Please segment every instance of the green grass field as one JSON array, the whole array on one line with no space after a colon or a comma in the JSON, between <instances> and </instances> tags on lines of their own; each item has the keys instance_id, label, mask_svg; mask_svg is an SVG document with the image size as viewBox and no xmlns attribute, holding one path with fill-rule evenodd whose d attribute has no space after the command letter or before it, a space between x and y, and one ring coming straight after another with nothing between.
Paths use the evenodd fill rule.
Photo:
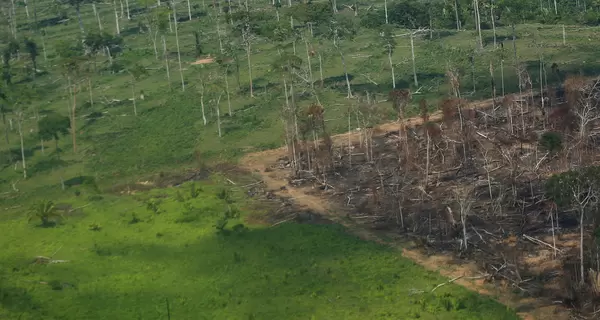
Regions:
<instances>
[{"instance_id":1,"label":"green grass field","mask_svg":"<svg viewBox=\"0 0 600 320\"><path fill-rule=\"evenodd\" d=\"M244 153L281 146L284 140L280 112L285 102L280 74L272 67L280 49L291 54L294 46L281 47L269 39L259 38L253 42L251 58L255 98L250 98L248 66L243 49L237 46L240 63L239 83L234 71L228 75L233 115L227 115L228 104L224 94L223 70L215 64L191 65L196 59L193 31L200 31L203 55L219 55L219 39L208 1L195 3L192 11L200 17L186 22L187 3L177 3L183 78L187 88L182 92L174 32L165 32L171 80L168 84L160 42L158 60L148 33L140 33L138 26L144 13L143 4L129 0L133 19L119 18L123 49L115 59L117 63L140 63L149 73L136 82L137 116L133 112L131 77L127 72L111 73L106 55L95 57L98 72L84 71L67 79L56 49L64 42L78 43L81 35L73 8L64 7L69 19L63 23L51 23L59 13L49 1L38 2L37 20L45 26L45 53L38 56L39 73L34 79L28 74L29 56L22 51L11 60L12 84L1 89L8 94L6 122L1 131L8 131L9 144L0 139L0 305L1 319L167 319L167 300L172 319L516 319L515 313L503 306L454 285L445 286L432 294L410 292L429 289L446 280L407 261L396 251L351 237L341 227L287 224L269 228L244 222L249 214L265 214L236 190L228 201L217 196L225 186L217 175L201 184L203 190L197 198L189 199L189 185L125 195L113 191L123 186L221 163L235 163ZM398 87L416 90L415 99L427 98L432 106L450 92L445 75L448 66L460 70L462 95L472 100L491 96L490 61L499 94L502 58L506 92L518 92L511 41L504 41L504 49L492 50L490 45L474 55L474 70L468 60L475 47L475 31L438 30L415 39L415 61L419 85L413 83L410 40L400 36L393 57ZM540 85L539 60L542 53L549 83L560 81L548 68L555 62L563 72L595 74L599 67L598 53L593 44L600 28L567 26L564 46L561 26L517 24L517 59L528 66L534 88ZM367 92L382 104L386 120L396 117L386 98L391 86L391 71L375 30L360 29L355 39L341 41L354 94L365 97ZM328 39L310 38L311 47L321 54L325 87L314 90L326 111L326 123L331 132L347 131L346 112L358 102L347 97L340 57ZM66 116L71 106L68 83L76 89L77 152L73 152L71 135L60 136L58 154L53 141L41 142L37 135L38 119L53 111ZM41 228L26 220L30 205L36 200L48 200L75 208L56 228ZM31 36L41 49L42 37L29 26L22 2L17 2L18 37ZM103 31L115 33L115 14L111 3L97 3ZM301 110L315 102L308 85L297 79L296 100ZM80 8L86 32L99 30L90 4ZM227 225L228 233L217 233L214 226L231 207L241 214ZM27 179L23 174L17 112L23 112L23 148L27 169ZM36 255L50 256L56 251L54 259L70 260L66 263L41 265L31 263ZM204 100L208 124L203 124L200 97L202 81L207 85ZM146 199L161 199L159 215L146 209ZM498 26L498 39L512 38L510 27ZM296 54L303 59L307 56L304 41L296 42ZM10 37L8 24L2 24L2 50ZM312 58L313 81L319 80L319 60ZM223 40L227 39L229 24L222 18L220 26ZM222 137L218 136L216 107L220 109ZM487 43L492 35L491 30L483 30ZM178 202L177 190L187 199ZM92 58L83 63L91 70ZM396 28L398 35L408 31Z\"/></svg>"},{"instance_id":2,"label":"green grass field","mask_svg":"<svg viewBox=\"0 0 600 320\"><path fill-rule=\"evenodd\" d=\"M412 292L422 290L428 291L445 280L437 274L425 271L391 249L354 238L337 225L306 225L289 223L271 227L242 225L244 218L251 213L260 215L240 193L226 193L219 176L197 185L198 195L192 199L190 184L171 189L159 189L128 196L105 196L90 203L86 191L71 206L90 205L73 211L55 228L42 228L17 216L2 221L0 292L0 319L167 319L167 300L172 319L517 319L514 313L501 305L454 285L445 286L431 294ZM228 210L241 213L240 217L230 219L225 232L218 232L214 226ZM69 262L41 265L31 263L37 255L49 256L55 253L53 258ZM158 215L145 207L149 199L160 200Z\"/></svg>"}]
</instances>

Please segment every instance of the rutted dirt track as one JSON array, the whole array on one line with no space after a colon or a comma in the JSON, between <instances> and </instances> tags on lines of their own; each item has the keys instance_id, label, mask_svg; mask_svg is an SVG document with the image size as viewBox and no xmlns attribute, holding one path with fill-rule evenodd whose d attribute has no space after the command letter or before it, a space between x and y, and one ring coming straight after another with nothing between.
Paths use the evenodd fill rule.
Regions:
<instances>
[{"instance_id":1,"label":"rutted dirt track","mask_svg":"<svg viewBox=\"0 0 600 320\"><path fill-rule=\"evenodd\" d=\"M351 232L364 239L381 243L401 249L403 255L421 265L427 269L436 271L445 276L451 278L462 277L454 282L471 290L494 297L500 302L515 309L523 319L554 319L558 320L570 318L568 310L562 307L531 298L524 298L510 292L510 288L502 288L484 283L480 280L468 280L480 276L477 266L473 264L460 266L452 263L453 256L447 255L429 255L417 249L407 249L410 245L406 239L402 238L397 234L385 234L385 232L368 229L346 218L347 209L318 195L314 195L311 187L294 187L289 185L287 180L290 172L286 170L266 170L271 166L277 163L278 159L288 155L285 148L264 151L248 154L242 159L240 164L246 169L253 173L260 175L267 188L280 197L291 198L295 204L302 208L309 209L347 227ZM350 141L359 141L360 132L348 132L331 137L335 145L346 144ZM375 130L375 136L399 130L401 123L393 122L380 125ZM490 108L493 104L493 99L470 103L469 108ZM404 120L405 125L410 126L420 125L423 120L419 117ZM430 115L430 121L440 121L442 117L442 112L437 112ZM385 240L381 238L385 235Z\"/></svg>"}]
</instances>

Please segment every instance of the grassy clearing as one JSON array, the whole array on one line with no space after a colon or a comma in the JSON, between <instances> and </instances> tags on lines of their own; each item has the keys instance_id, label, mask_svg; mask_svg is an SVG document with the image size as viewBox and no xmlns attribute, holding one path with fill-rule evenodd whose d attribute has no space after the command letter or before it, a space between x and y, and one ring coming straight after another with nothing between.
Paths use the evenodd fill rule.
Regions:
<instances>
[{"instance_id":1,"label":"grassy clearing","mask_svg":"<svg viewBox=\"0 0 600 320\"><path fill-rule=\"evenodd\" d=\"M431 294L411 294L412 290L428 290L445 280L437 274L425 271L391 249L354 238L337 225L316 225L282 224L275 227L241 225L249 212L248 202L241 194L227 191L217 176L210 181L196 184L197 196L192 199L190 183L171 189L159 189L127 196L104 196L83 208L75 210L57 227L41 228L19 217L2 221L0 240L5 248L0 254L2 269L0 280L0 317L10 319L167 319L167 299L172 319L367 319L517 319L514 313L499 304L454 285L445 286ZM216 232L215 226L229 208L243 214L227 223L226 232ZM30 263L38 255L50 256L54 253L54 259L69 260L65 263L41 265ZM74 208L86 203L88 192L82 192L79 200L69 204ZM160 201L158 214L153 213L146 205L150 201Z\"/></svg>"}]
</instances>

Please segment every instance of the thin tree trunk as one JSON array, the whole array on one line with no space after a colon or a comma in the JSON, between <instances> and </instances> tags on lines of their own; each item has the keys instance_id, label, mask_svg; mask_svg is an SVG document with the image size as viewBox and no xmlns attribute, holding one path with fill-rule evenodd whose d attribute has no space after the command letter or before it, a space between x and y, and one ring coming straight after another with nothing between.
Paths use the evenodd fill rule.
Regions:
<instances>
[{"instance_id":1,"label":"thin tree trunk","mask_svg":"<svg viewBox=\"0 0 600 320\"><path fill-rule=\"evenodd\" d=\"M585 282L584 259L584 220L583 222L585 209L584 208L580 208L581 212L580 213L580 268L581 284L584 284Z\"/></svg>"},{"instance_id":2,"label":"thin tree trunk","mask_svg":"<svg viewBox=\"0 0 600 320\"><path fill-rule=\"evenodd\" d=\"M554 7L555 15L558 15L557 5L557 1L555 0L554 1Z\"/></svg>"},{"instance_id":3,"label":"thin tree trunk","mask_svg":"<svg viewBox=\"0 0 600 320\"><path fill-rule=\"evenodd\" d=\"M173 15L175 31L176 43L177 50L178 60L180 75L181 79L182 91L185 91L185 84L184 80L182 67L180 50L178 34L178 27L175 9L175 5L173 3Z\"/></svg>"},{"instance_id":4,"label":"thin tree trunk","mask_svg":"<svg viewBox=\"0 0 600 320\"><path fill-rule=\"evenodd\" d=\"M43 34L43 33L41 34L42 48L44 59L44 61L47 62L47 53L45 43L45 38Z\"/></svg>"},{"instance_id":5,"label":"thin tree trunk","mask_svg":"<svg viewBox=\"0 0 600 320\"><path fill-rule=\"evenodd\" d=\"M495 18L493 9L493 5L490 5L490 15L493 32L493 45L495 50L497 47L497 38L495 24Z\"/></svg>"},{"instance_id":6,"label":"thin tree trunk","mask_svg":"<svg viewBox=\"0 0 600 320\"><path fill-rule=\"evenodd\" d=\"M454 3L456 25L457 31L460 31L461 27L460 18L459 20L458 5L458 0L455 0Z\"/></svg>"},{"instance_id":7,"label":"thin tree trunk","mask_svg":"<svg viewBox=\"0 0 600 320\"><path fill-rule=\"evenodd\" d=\"M384 6L385 20L385 24L389 24L388 13L388 11L387 0L384 0Z\"/></svg>"},{"instance_id":8,"label":"thin tree trunk","mask_svg":"<svg viewBox=\"0 0 600 320\"><path fill-rule=\"evenodd\" d=\"M92 3L93 12L97 19L99 30L102 31L103 29L100 17L99 16L95 3Z\"/></svg>"},{"instance_id":9,"label":"thin tree trunk","mask_svg":"<svg viewBox=\"0 0 600 320\"><path fill-rule=\"evenodd\" d=\"M83 24L81 17L80 6L78 5L75 7L77 16L80 29L82 34L85 34L85 32Z\"/></svg>"},{"instance_id":10,"label":"thin tree trunk","mask_svg":"<svg viewBox=\"0 0 600 320\"><path fill-rule=\"evenodd\" d=\"M222 92L217 100L217 104L216 106L217 112L217 116L218 120L217 123L218 129L218 133L219 137L222 137L221 127L220 114L220 106L219 108L220 101L222 94Z\"/></svg>"},{"instance_id":11,"label":"thin tree trunk","mask_svg":"<svg viewBox=\"0 0 600 320\"><path fill-rule=\"evenodd\" d=\"M202 90L200 98L201 108L202 116L204 125L206 126L207 124L207 119L205 115L204 95L204 84L201 80L201 88Z\"/></svg>"},{"instance_id":12,"label":"thin tree trunk","mask_svg":"<svg viewBox=\"0 0 600 320\"><path fill-rule=\"evenodd\" d=\"M165 64L169 89L171 89L171 82L169 64L167 52L166 41L164 35L161 35L163 46L163 55L165 60Z\"/></svg>"},{"instance_id":13,"label":"thin tree trunk","mask_svg":"<svg viewBox=\"0 0 600 320\"><path fill-rule=\"evenodd\" d=\"M27 0L24 0L24 4L27 18L28 20L30 17L29 11L28 7Z\"/></svg>"},{"instance_id":14,"label":"thin tree trunk","mask_svg":"<svg viewBox=\"0 0 600 320\"><path fill-rule=\"evenodd\" d=\"M191 9L190 0L187 0L188 13L189 21L193 20L192 19L192 14Z\"/></svg>"},{"instance_id":15,"label":"thin tree trunk","mask_svg":"<svg viewBox=\"0 0 600 320\"><path fill-rule=\"evenodd\" d=\"M310 85L313 90L314 88L314 83L312 70L310 54L308 42L306 38L305 37L305 42L307 58L307 64L309 73Z\"/></svg>"},{"instance_id":16,"label":"thin tree trunk","mask_svg":"<svg viewBox=\"0 0 600 320\"><path fill-rule=\"evenodd\" d=\"M124 9L123 2L122 0L118 0L120 1L120 18L123 19L124 15Z\"/></svg>"},{"instance_id":17,"label":"thin tree trunk","mask_svg":"<svg viewBox=\"0 0 600 320\"><path fill-rule=\"evenodd\" d=\"M233 113L231 105L230 97L230 93L228 81L228 67L225 72L225 76L224 76L226 87L227 100L228 104L228 110L230 118L232 115L233 117Z\"/></svg>"},{"instance_id":18,"label":"thin tree trunk","mask_svg":"<svg viewBox=\"0 0 600 320\"><path fill-rule=\"evenodd\" d=\"M323 88L324 84L324 80L322 64L322 57L320 53L318 55L319 63L320 81L320 87Z\"/></svg>"},{"instance_id":19,"label":"thin tree trunk","mask_svg":"<svg viewBox=\"0 0 600 320\"><path fill-rule=\"evenodd\" d=\"M518 64L517 50L516 41L516 36L515 25L513 22L512 27L512 38L514 55L515 65L516 67Z\"/></svg>"},{"instance_id":20,"label":"thin tree trunk","mask_svg":"<svg viewBox=\"0 0 600 320\"><path fill-rule=\"evenodd\" d=\"M137 116L137 108L136 104L135 89L135 79L134 81L133 79L131 88L132 92L132 99L134 112L134 116Z\"/></svg>"},{"instance_id":21,"label":"thin tree trunk","mask_svg":"<svg viewBox=\"0 0 600 320\"><path fill-rule=\"evenodd\" d=\"M465 210L461 208L461 220L463 232L463 238L465 250L469 249L468 248L468 242L466 226L466 213L462 211Z\"/></svg>"},{"instance_id":22,"label":"thin tree trunk","mask_svg":"<svg viewBox=\"0 0 600 320\"><path fill-rule=\"evenodd\" d=\"M77 154L76 134L76 97L77 91L76 86L74 86L73 91L73 103L71 112L72 112L71 122L72 128L72 132L73 152Z\"/></svg>"},{"instance_id":23,"label":"thin tree trunk","mask_svg":"<svg viewBox=\"0 0 600 320\"><path fill-rule=\"evenodd\" d=\"M6 116L6 115L3 111L2 116L2 118L5 131L5 139L8 147L9 145L10 147L9 134L9 126L7 125ZM9 152L9 155L12 156L12 153Z\"/></svg>"},{"instance_id":24,"label":"thin tree trunk","mask_svg":"<svg viewBox=\"0 0 600 320\"><path fill-rule=\"evenodd\" d=\"M483 49L482 35L481 28L481 22L479 8L479 4L478 0L474 0L475 13L476 17L476 27L478 32L479 48L482 49Z\"/></svg>"},{"instance_id":25,"label":"thin tree trunk","mask_svg":"<svg viewBox=\"0 0 600 320\"><path fill-rule=\"evenodd\" d=\"M337 44L336 42L335 46L341 58L347 86L347 98L352 98L353 96L351 91L351 87L349 77L347 70L347 67L345 62L345 58L341 50Z\"/></svg>"},{"instance_id":26,"label":"thin tree trunk","mask_svg":"<svg viewBox=\"0 0 600 320\"><path fill-rule=\"evenodd\" d=\"M253 83L252 74L251 55L251 45L248 39L247 39L246 48L248 67L249 78L250 86L250 96L253 97L254 97L253 92Z\"/></svg>"},{"instance_id":27,"label":"thin tree trunk","mask_svg":"<svg viewBox=\"0 0 600 320\"><path fill-rule=\"evenodd\" d=\"M418 83L416 69L416 65L414 49L414 34L412 33L410 34L411 52L412 63L413 73L414 83L416 87L418 87Z\"/></svg>"},{"instance_id":28,"label":"thin tree trunk","mask_svg":"<svg viewBox=\"0 0 600 320\"><path fill-rule=\"evenodd\" d=\"M114 13L115 17L116 30L116 34L119 35L120 33L119 19L117 11L116 0L113 0Z\"/></svg>"},{"instance_id":29,"label":"thin tree trunk","mask_svg":"<svg viewBox=\"0 0 600 320\"><path fill-rule=\"evenodd\" d=\"M153 47L156 61L157 60L159 60L157 48L157 39L158 31L157 29L154 33L154 35L151 39L153 43ZM149 32L151 36L152 36L152 31L149 27Z\"/></svg>"},{"instance_id":30,"label":"thin tree trunk","mask_svg":"<svg viewBox=\"0 0 600 320\"><path fill-rule=\"evenodd\" d=\"M88 77L88 87L90 99L90 106L92 109L94 104L93 97L93 93L92 86L91 77Z\"/></svg>"},{"instance_id":31,"label":"thin tree trunk","mask_svg":"<svg viewBox=\"0 0 600 320\"><path fill-rule=\"evenodd\" d=\"M566 44L566 35L565 26L563 23L562 28L562 34L563 46L567 45Z\"/></svg>"},{"instance_id":32,"label":"thin tree trunk","mask_svg":"<svg viewBox=\"0 0 600 320\"><path fill-rule=\"evenodd\" d=\"M425 171L424 188L427 188L428 183L428 179L430 163L430 148L431 140L429 132L426 127L425 129L427 137L426 154L426 164Z\"/></svg>"},{"instance_id":33,"label":"thin tree trunk","mask_svg":"<svg viewBox=\"0 0 600 320\"><path fill-rule=\"evenodd\" d=\"M216 22L216 32L218 37L219 43L219 47L221 55L222 54L224 53L223 44L220 31L219 18L217 15Z\"/></svg>"},{"instance_id":34,"label":"thin tree trunk","mask_svg":"<svg viewBox=\"0 0 600 320\"><path fill-rule=\"evenodd\" d=\"M22 159L22 163L24 179L27 179L27 172L25 155L24 148L24 141L22 127L22 120L23 116L22 112L19 113L18 122L18 130L20 138L21 155Z\"/></svg>"},{"instance_id":35,"label":"thin tree trunk","mask_svg":"<svg viewBox=\"0 0 600 320\"><path fill-rule=\"evenodd\" d=\"M503 60L502 58L500 62L501 74L501 84L502 96L506 95L505 94L504 74L503 64Z\"/></svg>"},{"instance_id":36,"label":"thin tree trunk","mask_svg":"<svg viewBox=\"0 0 600 320\"><path fill-rule=\"evenodd\" d=\"M126 9L127 19L130 20L131 20L131 18L129 6L129 0L125 0L126 5Z\"/></svg>"},{"instance_id":37,"label":"thin tree trunk","mask_svg":"<svg viewBox=\"0 0 600 320\"><path fill-rule=\"evenodd\" d=\"M396 86L395 77L395 72L393 63L392 58L392 52L390 47L388 50L388 57L391 70L392 80L393 87L395 90Z\"/></svg>"}]
</instances>

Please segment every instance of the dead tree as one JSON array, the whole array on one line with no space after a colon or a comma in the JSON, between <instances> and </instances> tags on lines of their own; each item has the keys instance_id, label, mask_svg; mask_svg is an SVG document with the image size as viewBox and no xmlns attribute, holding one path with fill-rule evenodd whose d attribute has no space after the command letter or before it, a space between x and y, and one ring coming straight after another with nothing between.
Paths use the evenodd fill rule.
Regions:
<instances>
[{"instance_id":1,"label":"dead tree","mask_svg":"<svg viewBox=\"0 0 600 320\"><path fill-rule=\"evenodd\" d=\"M463 246L466 251L468 248L468 237L466 224L467 222L467 218L471 210L472 205L475 201L473 192L474 188L471 186L465 186L467 187L457 188L453 190L455 200L459 207L460 217L462 229L463 238L461 242L461 250Z\"/></svg>"}]
</instances>

